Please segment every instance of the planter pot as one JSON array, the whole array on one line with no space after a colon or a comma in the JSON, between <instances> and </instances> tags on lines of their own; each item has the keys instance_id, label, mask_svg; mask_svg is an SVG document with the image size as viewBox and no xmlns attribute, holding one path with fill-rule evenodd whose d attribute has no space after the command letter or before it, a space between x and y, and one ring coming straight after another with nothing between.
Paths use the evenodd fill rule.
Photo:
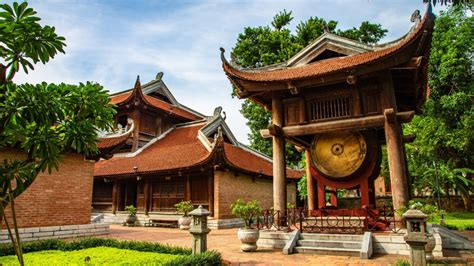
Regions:
<instances>
[{"instance_id":1,"label":"planter pot","mask_svg":"<svg viewBox=\"0 0 474 266\"><path fill-rule=\"evenodd\" d=\"M251 252L257 250L257 245L256 243L259 238L259 231L256 229L242 229L242 228L238 230L238 237L241 242L241 250L245 252Z\"/></svg>"},{"instance_id":2,"label":"planter pot","mask_svg":"<svg viewBox=\"0 0 474 266\"><path fill-rule=\"evenodd\" d=\"M428 241L426 245L425 246L426 258L427 260L431 260L434 259L433 251L436 245L435 239L432 234L431 236L430 234L426 237L428 237Z\"/></svg>"},{"instance_id":3,"label":"planter pot","mask_svg":"<svg viewBox=\"0 0 474 266\"><path fill-rule=\"evenodd\" d=\"M127 225L130 226L134 226L137 220L137 217L133 215L134 216L130 215L129 215L126 220Z\"/></svg>"},{"instance_id":4,"label":"planter pot","mask_svg":"<svg viewBox=\"0 0 474 266\"><path fill-rule=\"evenodd\" d=\"M188 230L192 221L192 217L190 216L183 216L178 219L178 221L179 229L184 230Z\"/></svg>"}]
</instances>

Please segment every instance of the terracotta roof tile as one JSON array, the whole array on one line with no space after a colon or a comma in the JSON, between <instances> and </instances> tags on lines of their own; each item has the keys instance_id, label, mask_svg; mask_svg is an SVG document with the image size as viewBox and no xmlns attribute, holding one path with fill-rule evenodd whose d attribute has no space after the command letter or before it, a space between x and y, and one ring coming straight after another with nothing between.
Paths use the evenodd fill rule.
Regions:
<instances>
[{"instance_id":1,"label":"terracotta roof tile","mask_svg":"<svg viewBox=\"0 0 474 266\"><path fill-rule=\"evenodd\" d=\"M153 97L152 96L144 95L144 97L147 103L152 106L174 115L188 119L193 121L202 119L202 118L177 106L173 105L169 103ZM128 92L111 96L111 103L118 105L127 101L133 92L132 90Z\"/></svg>"},{"instance_id":2,"label":"terracotta roof tile","mask_svg":"<svg viewBox=\"0 0 474 266\"><path fill-rule=\"evenodd\" d=\"M112 148L123 143L130 137L131 133L130 131L130 133L122 136L105 138L98 138L97 147L99 149L107 149Z\"/></svg>"},{"instance_id":3,"label":"terracotta roof tile","mask_svg":"<svg viewBox=\"0 0 474 266\"><path fill-rule=\"evenodd\" d=\"M156 142L134 157L114 157L106 161L104 160L95 163L94 176L102 176L126 174L130 174L134 172L133 168L138 166L138 172L155 172L175 169L188 167L202 163L208 158L210 154L197 138L197 133L202 124L194 126L177 128L172 131L164 138Z\"/></svg>"},{"instance_id":4,"label":"terracotta roof tile","mask_svg":"<svg viewBox=\"0 0 474 266\"><path fill-rule=\"evenodd\" d=\"M266 70L251 69L241 70L235 68L224 59L223 64L224 70L230 78L234 77L239 79L258 82L279 81L285 81L308 78L316 77L336 72L342 71L373 62L379 60L396 52L409 44L415 39L420 36L423 31L427 27L432 26L431 21L432 16L431 12L426 12L425 16L416 29L399 42L389 47L374 51L343 57L332 58L301 66L289 67L280 69L264 71Z\"/></svg>"},{"instance_id":5,"label":"terracotta roof tile","mask_svg":"<svg viewBox=\"0 0 474 266\"><path fill-rule=\"evenodd\" d=\"M224 144L225 156L228 162L234 166L243 170L251 172L258 173L268 176L273 176L273 168L272 163L265 159L253 153L227 143ZM287 169L287 178L296 179L301 178L304 173L302 171Z\"/></svg>"},{"instance_id":6,"label":"terracotta roof tile","mask_svg":"<svg viewBox=\"0 0 474 266\"><path fill-rule=\"evenodd\" d=\"M134 157L114 157L108 160L103 160L96 163L94 173L95 176L104 176L134 174L133 168L138 166L138 172L143 173L166 171L185 168L207 163L214 156L203 145L197 137L199 129L203 127L202 123L197 125L185 127L177 128L172 131L162 139L157 141ZM228 163L237 168L245 171L268 176L272 176L272 163L253 153L225 142L224 147L225 157ZM300 178L302 175L302 171L288 170L288 178Z\"/></svg>"}]
</instances>

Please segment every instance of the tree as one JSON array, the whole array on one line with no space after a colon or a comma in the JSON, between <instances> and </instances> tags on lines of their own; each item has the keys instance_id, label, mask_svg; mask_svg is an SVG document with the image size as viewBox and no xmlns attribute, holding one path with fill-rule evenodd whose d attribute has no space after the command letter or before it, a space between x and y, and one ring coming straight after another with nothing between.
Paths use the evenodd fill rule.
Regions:
<instances>
[{"instance_id":1,"label":"tree","mask_svg":"<svg viewBox=\"0 0 474 266\"><path fill-rule=\"evenodd\" d=\"M292 33L289 29L285 28L292 20L291 12L285 10L275 15L271 24L273 26L246 27L242 33L238 37L231 54L233 61L242 67L253 68L284 62L290 58L326 31L339 34L343 36L361 41L370 44L375 43L385 36L387 30L383 29L380 24L372 24L368 22L363 22L359 28L354 28L347 30L341 30L337 29L337 22L332 20L328 21L317 17L311 17L307 21L301 22L297 25L296 32ZM250 146L270 156L272 155L272 145L270 139L263 139L260 134L260 130L267 127L271 122L271 115L260 106L246 99L242 106L241 112L247 120L251 133L249 134ZM286 160L289 165L296 167L301 159L301 155L292 145L286 144Z\"/></svg>"},{"instance_id":2,"label":"tree","mask_svg":"<svg viewBox=\"0 0 474 266\"><path fill-rule=\"evenodd\" d=\"M56 34L54 27L40 25L35 11L25 2L21 4L15 3L11 6L6 4L0 5L0 56L4 63L0 64L0 149L8 151L20 151L22 158L7 158L0 165L0 221L5 224L10 234L20 264L24 265L14 206L14 199L26 190L33 182L40 172L58 170L60 161L64 155L70 152L83 153L88 157L99 153L96 146L97 130L110 130L113 124L114 108L110 105L108 93L99 85L88 82L84 84L74 85L44 83L35 85L27 84L17 85L11 81L20 69L27 72L34 69L34 64L38 62L45 64L59 52L64 53L64 38ZM9 205L11 209L15 237L14 238L4 209Z\"/></svg>"},{"instance_id":3,"label":"tree","mask_svg":"<svg viewBox=\"0 0 474 266\"><path fill-rule=\"evenodd\" d=\"M413 123L404 129L410 133L414 133L417 137L414 143L409 146L409 162L419 168L417 178L426 179L425 183L433 183L435 172L431 170L434 161L439 171L440 182L444 188L444 193L449 197L449 188L459 191L464 201L466 210L470 209L469 191L473 191L472 170L474 159L474 107L473 102L474 98L473 65L472 57L474 45L473 39L474 33L473 24L474 18L466 16L466 7L462 5L452 6L437 18L434 30L428 73L430 93L428 99L423 108L424 114L415 118Z\"/></svg>"}]
</instances>

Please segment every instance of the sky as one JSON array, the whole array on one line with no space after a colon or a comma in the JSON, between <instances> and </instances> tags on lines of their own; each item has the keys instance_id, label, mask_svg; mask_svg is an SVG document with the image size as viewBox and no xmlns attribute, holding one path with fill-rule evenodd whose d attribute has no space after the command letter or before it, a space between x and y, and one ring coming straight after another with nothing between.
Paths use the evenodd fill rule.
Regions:
<instances>
[{"instance_id":1,"label":"sky","mask_svg":"<svg viewBox=\"0 0 474 266\"><path fill-rule=\"evenodd\" d=\"M315 16L338 21L338 29L345 29L359 26L363 20L378 23L388 30L387 36L381 42L391 41L400 37L407 33L412 25L410 21L411 14L417 9L424 12L425 8L422 0L292 0L285 1L271 0L226 1L222 0L196 1L187 0L179 1L155 0L142 1L110 0L95 1L83 0L28 1L42 19L40 24L55 26L58 34L66 38L66 53L58 55L46 65L37 64L34 71L28 74L20 73L13 80L18 83L61 82L73 84L88 81L98 82L111 92L118 92L132 87L138 74L143 84L153 80L158 72L164 72L163 80L179 102L206 115L211 115L215 107L222 106L226 114L226 121L239 141L248 144L247 135L249 131L245 119L239 112L243 100L231 97L231 86L222 70L219 47L225 47L227 58L238 37L245 27L269 25L274 15L283 10L292 11L294 18L289 27L293 31L299 22ZM433 12L438 13L440 8L438 4Z\"/></svg>"}]
</instances>

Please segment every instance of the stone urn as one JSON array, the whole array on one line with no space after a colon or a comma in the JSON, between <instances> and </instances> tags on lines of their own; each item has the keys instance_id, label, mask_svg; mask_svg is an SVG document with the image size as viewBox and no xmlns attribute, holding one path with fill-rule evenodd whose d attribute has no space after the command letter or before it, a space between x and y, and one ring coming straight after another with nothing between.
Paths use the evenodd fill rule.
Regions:
<instances>
[{"instance_id":1,"label":"stone urn","mask_svg":"<svg viewBox=\"0 0 474 266\"><path fill-rule=\"evenodd\" d=\"M129 215L126 220L127 225L130 226L134 226L137 220L137 216L133 215Z\"/></svg>"},{"instance_id":2,"label":"stone urn","mask_svg":"<svg viewBox=\"0 0 474 266\"><path fill-rule=\"evenodd\" d=\"M251 229L241 228L238 231L238 237L241 242L241 250L245 252L250 252L255 251L257 250L257 246L256 242L258 241L259 237L259 230L255 229Z\"/></svg>"},{"instance_id":3,"label":"stone urn","mask_svg":"<svg viewBox=\"0 0 474 266\"><path fill-rule=\"evenodd\" d=\"M427 234L427 241L428 241L426 245L425 246L426 258L427 260L431 260L434 259L433 251L436 245L436 242L434 236L430 234Z\"/></svg>"},{"instance_id":4,"label":"stone urn","mask_svg":"<svg viewBox=\"0 0 474 266\"><path fill-rule=\"evenodd\" d=\"M192 217L190 216L183 216L178 219L178 221L179 229L184 230L188 230L192 221Z\"/></svg>"}]
</instances>

